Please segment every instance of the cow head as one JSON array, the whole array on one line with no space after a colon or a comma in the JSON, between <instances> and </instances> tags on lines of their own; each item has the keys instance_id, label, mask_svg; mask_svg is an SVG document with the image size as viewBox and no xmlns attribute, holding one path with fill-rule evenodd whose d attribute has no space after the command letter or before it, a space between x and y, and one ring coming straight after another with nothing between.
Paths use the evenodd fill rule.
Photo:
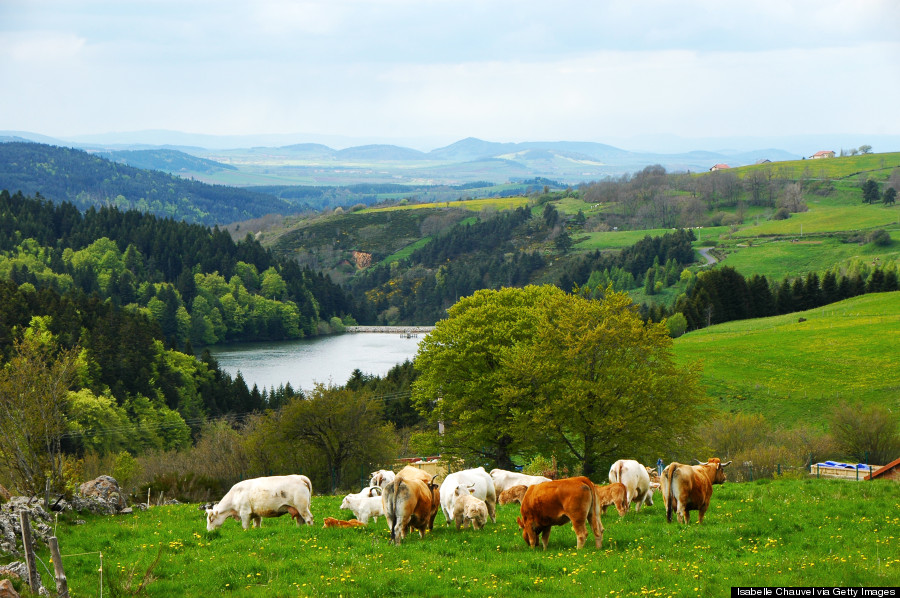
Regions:
<instances>
[{"instance_id":1,"label":"cow head","mask_svg":"<svg viewBox=\"0 0 900 598\"><path fill-rule=\"evenodd\" d=\"M520 515L517 519L517 523L522 530L522 535L523 539L528 546L532 548L536 547L538 545L539 535L532 525L526 525L522 517Z\"/></svg>"},{"instance_id":2,"label":"cow head","mask_svg":"<svg viewBox=\"0 0 900 598\"><path fill-rule=\"evenodd\" d=\"M706 463L700 463L697 459L696 461L702 466L710 466L714 468L710 480L712 484L723 484L726 480L726 476L724 468L730 465L733 461L729 461L725 463L721 463L720 459L716 458L710 458Z\"/></svg>"},{"instance_id":3,"label":"cow head","mask_svg":"<svg viewBox=\"0 0 900 598\"><path fill-rule=\"evenodd\" d=\"M217 529L230 517L239 520L235 513L229 511L223 512L219 512L216 508L206 510L207 522L207 531L211 532Z\"/></svg>"},{"instance_id":4,"label":"cow head","mask_svg":"<svg viewBox=\"0 0 900 598\"><path fill-rule=\"evenodd\" d=\"M341 504L340 509L352 510L352 508L350 504L350 497L353 495L348 495L346 496L345 496Z\"/></svg>"}]
</instances>

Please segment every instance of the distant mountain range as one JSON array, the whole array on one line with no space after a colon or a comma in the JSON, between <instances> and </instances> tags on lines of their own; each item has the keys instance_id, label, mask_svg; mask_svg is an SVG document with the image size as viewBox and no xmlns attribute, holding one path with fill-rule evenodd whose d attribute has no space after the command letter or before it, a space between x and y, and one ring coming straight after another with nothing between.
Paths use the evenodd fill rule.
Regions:
<instances>
[{"instance_id":1,"label":"distant mountain range","mask_svg":"<svg viewBox=\"0 0 900 598\"><path fill-rule=\"evenodd\" d=\"M243 187L285 185L337 186L361 184L459 185L481 180L501 184L537 178L551 179L567 186L636 172L649 165L659 164L671 172L702 172L721 162L738 167L766 160L774 162L801 159L825 148L839 151L850 136L810 136L803 154L766 145L753 148L748 140L729 139L744 149L695 150L669 153L661 151L631 151L603 143L576 141L499 143L471 137L428 151L391 144L376 143L356 145L335 149L328 144L315 142L295 143L296 135L240 136L223 137L164 131L95 135L66 141L26 132L0 130L0 141L28 141L81 149L133 167L161 170L179 176L209 183ZM877 152L900 149L900 136L856 136L854 140L874 145ZM674 147L676 141L667 137L662 146ZM261 141L271 144L252 145Z\"/></svg>"}]
</instances>

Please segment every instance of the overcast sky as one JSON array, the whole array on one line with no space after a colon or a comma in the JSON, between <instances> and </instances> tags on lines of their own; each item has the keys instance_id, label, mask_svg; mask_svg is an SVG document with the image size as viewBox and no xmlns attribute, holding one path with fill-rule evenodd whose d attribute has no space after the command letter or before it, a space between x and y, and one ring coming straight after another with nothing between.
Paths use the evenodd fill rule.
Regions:
<instances>
[{"instance_id":1,"label":"overcast sky","mask_svg":"<svg viewBox=\"0 0 900 598\"><path fill-rule=\"evenodd\" d=\"M796 135L825 133L900 134L900 3L895 0L609 1L525 0L0 0L0 130L28 131L56 137L160 129L219 135L297 133L400 142L427 150L469 136L495 141L612 141L654 135L701 137Z\"/></svg>"}]
</instances>

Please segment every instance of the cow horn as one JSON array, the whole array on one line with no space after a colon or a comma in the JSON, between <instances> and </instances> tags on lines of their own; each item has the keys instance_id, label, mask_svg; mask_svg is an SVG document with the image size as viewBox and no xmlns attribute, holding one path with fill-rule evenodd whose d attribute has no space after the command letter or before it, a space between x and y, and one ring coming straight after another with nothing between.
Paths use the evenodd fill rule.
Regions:
<instances>
[{"instance_id":1,"label":"cow horn","mask_svg":"<svg viewBox=\"0 0 900 598\"><path fill-rule=\"evenodd\" d=\"M722 466L720 467L724 467L723 468L731 464L732 462L733 461L729 461L720 465Z\"/></svg>"},{"instance_id":2,"label":"cow horn","mask_svg":"<svg viewBox=\"0 0 900 598\"><path fill-rule=\"evenodd\" d=\"M702 463L698 460L697 459L693 459L694 463L697 464L702 464L700 465L704 464Z\"/></svg>"}]
</instances>

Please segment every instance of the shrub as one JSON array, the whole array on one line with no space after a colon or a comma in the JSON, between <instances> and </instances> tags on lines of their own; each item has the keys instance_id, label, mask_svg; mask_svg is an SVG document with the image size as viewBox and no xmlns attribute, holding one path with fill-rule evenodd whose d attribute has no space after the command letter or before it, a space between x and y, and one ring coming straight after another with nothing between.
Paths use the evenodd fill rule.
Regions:
<instances>
[{"instance_id":1,"label":"shrub","mask_svg":"<svg viewBox=\"0 0 900 598\"><path fill-rule=\"evenodd\" d=\"M687 326L687 321L684 315L679 312L677 312L665 320L668 331L670 337L677 338L685 333Z\"/></svg>"},{"instance_id":2,"label":"shrub","mask_svg":"<svg viewBox=\"0 0 900 598\"><path fill-rule=\"evenodd\" d=\"M890 234L883 229L878 229L868 234L866 238L867 242L880 247L890 246L892 242Z\"/></svg>"},{"instance_id":3,"label":"shrub","mask_svg":"<svg viewBox=\"0 0 900 598\"><path fill-rule=\"evenodd\" d=\"M790 213L787 208L781 207L772 216L773 220L784 220L790 218Z\"/></svg>"},{"instance_id":4,"label":"shrub","mask_svg":"<svg viewBox=\"0 0 900 598\"><path fill-rule=\"evenodd\" d=\"M883 465L897 458L900 453L900 423L894 413L885 406L874 404L851 403L842 402L833 409L830 417L831 431L840 449L848 456L860 462L866 462Z\"/></svg>"}]
</instances>

